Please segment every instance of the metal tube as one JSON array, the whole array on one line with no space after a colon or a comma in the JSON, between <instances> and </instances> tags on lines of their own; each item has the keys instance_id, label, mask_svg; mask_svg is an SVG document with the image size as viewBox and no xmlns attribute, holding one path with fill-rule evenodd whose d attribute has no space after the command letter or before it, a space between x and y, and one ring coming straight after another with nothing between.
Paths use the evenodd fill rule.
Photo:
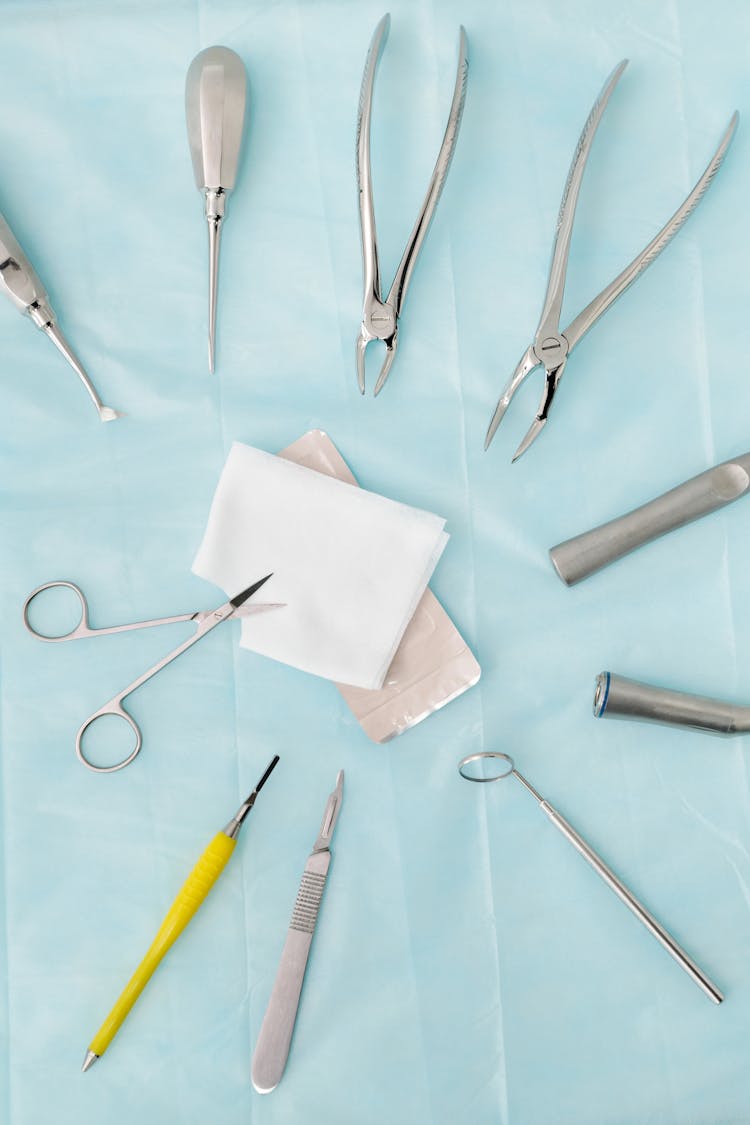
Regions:
<instances>
[{"instance_id":1,"label":"metal tube","mask_svg":"<svg viewBox=\"0 0 750 1125\"><path fill-rule=\"evenodd\" d=\"M750 707L702 696L660 688L608 672L602 672L597 676L593 709L596 717L629 719L688 728L723 735L737 734L750 731Z\"/></svg>"},{"instance_id":2,"label":"metal tube","mask_svg":"<svg viewBox=\"0 0 750 1125\"><path fill-rule=\"evenodd\" d=\"M707 470L645 504L622 516L563 542L550 549L550 558L560 578L568 585L576 584L639 547L722 507L744 495L750 487L750 453Z\"/></svg>"},{"instance_id":3,"label":"metal tube","mask_svg":"<svg viewBox=\"0 0 750 1125\"><path fill-rule=\"evenodd\" d=\"M714 1003L719 1004L723 1001L723 994L647 909L628 889L602 859L586 842L557 810L543 799L539 806L549 819L624 904L639 920L690 977Z\"/></svg>"}]
</instances>

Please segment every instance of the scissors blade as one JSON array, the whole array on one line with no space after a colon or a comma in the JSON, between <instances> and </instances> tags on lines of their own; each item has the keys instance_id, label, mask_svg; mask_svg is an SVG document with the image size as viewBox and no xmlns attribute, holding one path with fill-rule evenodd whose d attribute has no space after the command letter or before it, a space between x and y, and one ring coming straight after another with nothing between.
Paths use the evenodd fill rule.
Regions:
<instances>
[{"instance_id":1,"label":"scissors blade","mask_svg":"<svg viewBox=\"0 0 750 1125\"><path fill-rule=\"evenodd\" d=\"M236 609L242 606L245 601L246 601L272 577L272 573L270 573L234 597L230 599L230 604Z\"/></svg>"},{"instance_id":2,"label":"scissors blade","mask_svg":"<svg viewBox=\"0 0 750 1125\"><path fill-rule=\"evenodd\" d=\"M285 608L288 603L259 603L241 607L234 612L233 617L244 618L259 614L279 608Z\"/></svg>"}]
</instances>

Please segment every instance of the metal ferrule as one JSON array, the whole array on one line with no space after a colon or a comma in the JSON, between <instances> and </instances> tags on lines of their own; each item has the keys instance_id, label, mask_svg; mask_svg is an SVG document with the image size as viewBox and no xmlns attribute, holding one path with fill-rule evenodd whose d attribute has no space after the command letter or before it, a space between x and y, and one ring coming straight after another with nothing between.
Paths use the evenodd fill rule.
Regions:
<instances>
[{"instance_id":1,"label":"metal ferrule","mask_svg":"<svg viewBox=\"0 0 750 1125\"><path fill-rule=\"evenodd\" d=\"M35 301L33 304L27 307L26 311L37 327L43 330L55 323L55 315L49 304L44 301Z\"/></svg>"},{"instance_id":2,"label":"metal ferrule","mask_svg":"<svg viewBox=\"0 0 750 1125\"><path fill-rule=\"evenodd\" d=\"M664 689L604 671L597 676L593 709L595 717L628 719L688 728L723 735L739 734L750 731L750 707L711 698Z\"/></svg>"},{"instance_id":3,"label":"metal ferrule","mask_svg":"<svg viewBox=\"0 0 750 1125\"><path fill-rule=\"evenodd\" d=\"M231 839L237 838L244 822L244 821L254 805L257 794L255 790L223 829L223 833Z\"/></svg>"},{"instance_id":4,"label":"metal ferrule","mask_svg":"<svg viewBox=\"0 0 750 1125\"><path fill-rule=\"evenodd\" d=\"M206 188L204 192L205 208L205 215L208 221L219 222L223 219L225 212L227 193L223 188L213 189Z\"/></svg>"}]
</instances>

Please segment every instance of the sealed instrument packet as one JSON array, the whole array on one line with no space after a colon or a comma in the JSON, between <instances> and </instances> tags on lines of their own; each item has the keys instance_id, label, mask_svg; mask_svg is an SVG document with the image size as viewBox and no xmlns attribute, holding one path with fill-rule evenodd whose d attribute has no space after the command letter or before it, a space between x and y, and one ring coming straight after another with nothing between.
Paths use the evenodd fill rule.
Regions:
<instances>
[{"instance_id":1,"label":"sealed instrument packet","mask_svg":"<svg viewBox=\"0 0 750 1125\"><path fill-rule=\"evenodd\" d=\"M437 598L428 588L423 595L398 647L381 689L372 690L337 684L338 689L369 738L378 743L386 742L412 727L478 682L481 674L480 666ZM280 452L279 456L309 469L320 472L357 487L357 482L330 438L323 431L313 430Z\"/></svg>"}]
</instances>

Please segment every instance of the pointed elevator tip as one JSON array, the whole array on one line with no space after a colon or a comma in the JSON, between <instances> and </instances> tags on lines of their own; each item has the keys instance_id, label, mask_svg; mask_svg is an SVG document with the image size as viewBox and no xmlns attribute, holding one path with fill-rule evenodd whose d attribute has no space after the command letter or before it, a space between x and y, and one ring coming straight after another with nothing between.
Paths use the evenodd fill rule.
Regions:
<instances>
[{"instance_id":1,"label":"pointed elevator tip","mask_svg":"<svg viewBox=\"0 0 750 1125\"><path fill-rule=\"evenodd\" d=\"M91 1050L89 1049L86 1053L81 1069L82 1073L90 1069L99 1058L100 1056Z\"/></svg>"}]
</instances>

